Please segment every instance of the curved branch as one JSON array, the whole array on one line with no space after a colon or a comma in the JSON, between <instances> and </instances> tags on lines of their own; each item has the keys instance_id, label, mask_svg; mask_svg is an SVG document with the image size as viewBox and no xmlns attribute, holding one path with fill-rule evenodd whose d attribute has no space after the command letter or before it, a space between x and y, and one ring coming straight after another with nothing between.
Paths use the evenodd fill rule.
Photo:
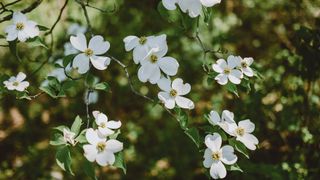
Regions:
<instances>
[{"instance_id":1,"label":"curved branch","mask_svg":"<svg viewBox=\"0 0 320 180\"><path fill-rule=\"evenodd\" d=\"M56 20L48 32L45 33L45 37L46 36L52 33L57 24L60 20L63 12L67 5L69 0L66 0L64 4L61 9L57 19Z\"/></svg>"}]
</instances>

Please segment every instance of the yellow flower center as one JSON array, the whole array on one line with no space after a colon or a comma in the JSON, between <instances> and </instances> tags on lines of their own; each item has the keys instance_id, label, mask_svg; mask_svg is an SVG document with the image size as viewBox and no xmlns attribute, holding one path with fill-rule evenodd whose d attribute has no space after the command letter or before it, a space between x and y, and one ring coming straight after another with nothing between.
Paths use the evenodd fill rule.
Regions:
<instances>
[{"instance_id":1,"label":"yellow flower center","mask_svg":"<svg viewBox=\"0 0 320 180\"><path fill-rule=\"evenodd\" d=\"M213 152L212 154L212 158L215 160L220 160L221 156L221 153L219 152Z\"/></svg>"},{"instance_id":2,"label":"yellow flower center","mask_svg":"<svg viewBox=\"0 0 320 180\"><path fill-rule=\"evenodd\" d=\"M142 36L141 38L140 36L139 42L141 45L145 44L147 40L148 39L144 36Z\"/></svg>"},{"instance_id":3,"label":"yellow flower center","mask_svg":"<svg viewBox=\"0 0 320 180\"><path fill-rule=\"evenodd\" d=\"M230 74L231 70L229 68L225 68L224 71L225 74Z\"/></svg>"},{"instance_id":4,"label":"yellow flower center","mask_svg":"<svg viewBox=\"0 0 320 180\"><path fill-rule=\"evenodd\" d=\"M105 123L101 123L100 126L101 128L105 128L106 126L106 124Z\"/></svg>"},{"instance_id":5,"label":"yellow flower center","mask_svg":"<svg viewBox=\"0 0 320 180\"><path fill-rule=\"evenodd\" d=\"M93 55L93 50L92 50L89 48L85 50L84 53L85 55L89 57Z\"/></svg>"},{"instance_id":6,"label":"yellow flower center","mask_svg":"<svg viewBox=\"0 0 320 180\"><path fill-rule=\"evenodd\" d=\"M13 86L18 86L19 84L19 82L15 82L14 81Z\"/></svg>"},{"instance_id":7,"label":"yellow flower center","mask_svg":"<svg viewBox=\"0 0 320 180\"><path fill-rule=\"evenodd\" d=\"M16 24L16 29L20 31L24 29L24 24L19 22L19 23Z\"/></svg>"},{"instance_id":8,"label":"yellow flower center","mask_svg":"<svg viewBox=\"0 0 320 180\"><path fill-rule=\"evenodd\" d=\"M104 142L99 142L96 147L98 151L99 152L105 151L104 150L106 146L106 143Z\"/></svg>"},{"instance_id":9,"label":"yellow flower center","mask_svg":"<svg viewBox=\"0 0 320 180\"><path fill-rule=\"evenodd\" d=\"M236 134L240 135L238 136L243 136L245 132L243 128L239 127L236 129Z\"/></svg>"},{"instance_id":10,"label":"yellow flower center","mask_svg":"<svg viewBox=\"0 0 320 180\"><path fill-rule=\"evenodd\" d=\"M150 59L151 63L156 63L158 61L158 57L155 55L151 55Z\"/></svg>"},{"instance_id":11,"label":"yellow flower center","mask_svg":"<svg viewBox=\"0 0 320 180\"><path fill-rule=\"evenodd\" d=\"M170 96L175 97L177 95L177 91L173 89L170 91Z\"/></svg>"},{"instance_id":12,"label":"yellow flower center","mask_svg":"<svg viewBox=\"0 0 320 180\"><path fill-rule=\"evenodd\" d=\"M243 68L249 67L248 66L246 62L242 62L241 65Z\"/></svg>"}]
</instances>

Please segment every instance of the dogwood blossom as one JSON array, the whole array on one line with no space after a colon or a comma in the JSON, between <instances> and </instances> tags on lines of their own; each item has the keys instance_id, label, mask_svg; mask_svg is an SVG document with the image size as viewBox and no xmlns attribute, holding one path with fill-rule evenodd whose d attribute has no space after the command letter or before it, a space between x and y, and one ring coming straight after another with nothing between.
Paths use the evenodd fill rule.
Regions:
<instances>
[{"instance_id":1,"label":"dogwood blossom","mask_svg":"<svg viewBox=\"0 0 320 180\"><path fill-rule=\"evenodd\" d=\"M231 112L227 110L225 110L222 112L221 119L217 112L212 110L209 115L209 120L208 118L209 123L213 125L217 125L221 127L222 129L228 133L228 124L233 123L234 121L234 114Z\"/></svg>"},{"instance_id":2,"label":"dogwood blossom","mask_svg":"<svg viewBox=\"0 0 320 180\"><path fill-rule=\"evenodd\" d=\"M117 140L113 139L106 140L108 139L99 135L98 131L91 128L86 131L86 138L89 143L83 146L84 151L84 155L87 159L88 161L92 162L96 161L100 166L113 165L115 161L115 157L114 153L116 153L122 150L123 148L123 143L122 143Z\"/></svg>"},{"instance_id":3,"label":"dogwood blossom","mask_svg":"<svg viewBox=\"0 0 320 180\"><path fill-rule=\"evenodd\" d=\"M189 99L182 96L185 95L189 93L191 89L191 85L187 83L183 84L183 80L180 78L175 79L172 83L172 85L170 79L165 78L161 78L158 82L159 87L162 91L158 93L158 98L163 102L164 102L166 108L171 109L175 108L175 104L182 108L189 109L193 109L194 107L194 103Z\"/></svg>"},{"instance_id":4,"label":"dogwood blossom","mask_svg":"<svg viewBox=\"0 0 320 180\"><path fill-rule=\"evenodd\" d=\"M115 129L117 129L121 127L121 122L119 121L114 121L112 120L108 121L108 117L105 114L98 111L93 111L93 115L95 119L95 121L98 126L98 130L103 136L107 136L113 134Z\"/></svg>"},{"instance_id":5,"label":"dogwood blossom","mask_svg":"<svg viewBox=\"0 0 320 180\"><path fill-rule=\"evenodd\" d=\"M67 33L69 35L76 35L80 33L84 34L87 30L87 27L83 26L81 26L81 25L77 23L75 23L71 24L68 28Z\"/></svg>"},{"instance_id":6,"label":"dogwood blossom","mask_svg":"<svg viewBox=\"0 0 320 180\"><path fill-rule=\"evenodd\" d=\"M107 52L110 47L110 43L108 41L104 41L103 37L101 36L95 36L91 38L88 45L87 46L87 41L85 35L80 33L76 35L78 36L72 36L70 37L70 41L73 47L80 51L81 53L76 56L73 60L73 67L77 69L80 74L84 74L85 73L89 70L90 66L90 62L96 69L101 70L105 70L110 63L110 61L111 61L109 57L101 56L103 54Z\"/></svg>"},{"instance_id":7,"label":"dogwood blossom","mask_svg":"<svg viewBox=\"0 0 320 180\"><path fill-rule=\"evenodd\" d=\"M141 66L138 71L138 77L141 82L145 82L148 81L153 84L157 83L161 76L161 71L165 74L171 76L176 75L178 70L179 64L176 59L175 59L171 57L165 56L166 52L158 48L154 48L149 51L149 52L143 59L141 62Z\"/></svg>"},{"instance_id":8,"label":"dogwood blossom","mask_svg":"<svg viewBox=\"0 0 320 180\"><path fill-rule=\"evenodd\" d=\"M218 59L216 63L212 65L213 70L218 73L221 73L214 78L216 79L219 84L224 85L228 83L228 80L235 84L240 84L242 75L242 72L239 70L235 68L240 65L240 57L231 55L227 58L227 62L223 59Z\"/></svg>"},{"instance_id":9,"label":"dogwood blossom","mask_svg":"<svg viewBox=\"0 0 320 180\"><path fill-rule=\"evenodd\" d=\"M236 141L237 140L243 143L247 148L251 150L255 150L256 148L256 146L259 142L257 138L254 135L250 134L254 131L255 127L254 123L247 119L239 122L238 125L234 122L230 123L228 123L228 130L229 134L236 137Z\"/></svg>"},{"instance_id":10,"label":"dogwood blossom","mask_svg":"<svg viewBox=\"0 0 320 180\"><path fill-rule=\"evenodd\" d=\"M29 82L25 81L23 81L26 77L26 76L23 72L19 72L17 76L16 77L14 76L10 77L8 80L3 82L5 86L8 90L16 90L21 92L26 90L25 89L29 86Z\"/></svg>"},{"instance_id":11,"label":"dogwood blossom","mask_svg":"<svg viewBox=\"0 0 320 180\"><path fill-rule=\"evenodd\" d=\"M157 36L149 36L147 37L143 36L139 38L139 37L131 35L124 38L125 48L126 51L131 51L133 48L133 59L136 64L139 64L142 59L147 55L151 48L159 48L160 50L165 52L164 55L167 52L168 48L165 34Z\"/></svg>"},{"instance_id":12,"label":"dogwood blossom","mask_svg":"<svg viewBox=\"0 0 320 180\"><path fill-rule=\"evenodd\" d=\"M74 139L76 134L72 132L65 128L63 130L63 138L66 143L71 143L69 144L74 145L75 143L75 139Z\"/></svg>"},{"instance_id":13,"label":"dogwood blossom","mask_svg":"<svg viewBox=\"0 0 320 180\"><path fill-rule=\"evenodd\" d=\"M36 22L28 20L26 16L20 12L14 12L13 15L13 19L12 17L13 24L10 25L6 27L5 31L7 34L6 40L9 41L13 41L18 38L19 41L24 42L28 39L31 38L33 38L39 35L39 30Z\"/></svg>"},{"instance_id":14,"label":"dogwood blossom","mask_svg":"<svg viewBox=\"0 0 320 180\"><path fill-rule=\"evenodd\" d=\"M255 74L253 74L253 70L250 67L250 66L253 62L254 61L252 57L247 57L242 59L241 60L239 67L238 65L239 69L243 72L243 74L249 77L251 77Z\"/></svg>"},{"instance_id":15,"label":"dogwood blossom","mask_svg":"<svg viewBox=\"0 0 320 180\"><path fill-rule=\"evenodd\" d=\"M214 179L225 178L227 173L224 164L231 165L237 162L237 157L234 153L234 149L232 146L228 145L221 147L222 143L222 139L220 135L218 133L214 133L211 135L207 135L205 138L205 144L207 147L204 153L204 159L203 163L204 167L209 168L210 168L210 176Z\"/></svg>"},{"instance_id":16,"label":"dogwood blossom","mask_svg":"<svg viewBox=\"0 0 320 180\"><path fill-rule=\"evenodd\" d=\"M217 4L221 3L221 0L162 0L162 2L165 8L169 10L174 10L176 9L176 5L178 5L183 12L189 14L189 16L193 18L198 16L201 14L202 6L209 7L211 7Z\"/></svg>"}]
</instances>

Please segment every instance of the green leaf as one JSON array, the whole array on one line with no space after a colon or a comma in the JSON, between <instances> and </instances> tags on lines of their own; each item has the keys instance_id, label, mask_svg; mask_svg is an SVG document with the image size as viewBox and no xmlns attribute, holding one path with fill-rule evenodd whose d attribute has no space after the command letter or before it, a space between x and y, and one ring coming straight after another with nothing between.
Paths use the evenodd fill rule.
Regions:
<instances>
[{"instance_id":1,"label":"green leaf","mask_svg":"<svg viewBox=\"0 0 320 180\"><path fill-rule=\"evenodd\" d=\"M71 156L70 151L68 147L69 146L65 146L63 147L58 149L57 153L56 154L56 161L59 166L65 171L70 173L70 174L74 175L71 168Z\"/></svg>"},{"instance_id":2,"label":"green leaf","mask_svg":"<svg viewBox=\"0 0 320 180\"><path fill-rule=\"evenodd\" d=\"M59 133L55 133L53 136L52 140L50 140L50 145L57 146L61 145L65 145L67 144L64 140L63 136Z\"/></svg>"},{"instance_id":3,"label":"green leaf","mask_svg":"<svg viewBox=\"0 0 320 180\"><path fill-rule=\"evenodd\" d=\"M208 26L210 22L212 15L212 8L203 8L204 16L204 21L206 24Z\"/></svg>"},{"instance_id":4,"label":"green leaf","mask_svg":"<svg viewBox=\"0 0 320 180\"><path fill-rule=\"evenodd\" d=\"M71 127L71 131L75 133L77 136L79 134L82 123L82 119L78 116L75 118L75 120L72 125Z\"/></svg>"},{"instance_id":5,"label":"green leaf","mask_svg":"<svg viewBox=\"0 0 320 180\"><path fill-rule=\"evenodd\" d=\"M83 166L83 169L86 175L95 180L97 180L97 178L95 174L95 169L91 162L89 162L89 161L85 159Z\"/></svg>"},{"instance_id":6,"label":"green leaf","mask_svg":"<svg viewBox=\"0 0 320 180\"><path fill-rule=\"evenodd\" d=\"M117 131L116 129L116 132L111 135L109 135L109 138L112 139L116 139L121 132L119 128Z\"/></svg>"},{"instance_id":7,"label":"green leaf","mask_svg":"<svg viewBox=\"0 0 320 180\"><path fill-rule=\"evenodd\" d=\"M52 129L59 131L63 133L63 129L68 129L66 130L70 131L69 127L62 125L60 126L55 127Z\"/></svg>"},{"instance_id":8,"label":"green leaf","mask_svg":"<svg viewBox=\"0 0 320 180\"><path fill-rule=\"evenodd\" d=\"M228 91L234 94L238 97L239 97L238 92L236 85L230 82L228 82L228 84L224 87L226 87Z\"/></svg>"},{"instance_id":9,"label":"green leaf","mask_svg":"<svg viewBox=\"0 0 320 180\"><path fill-rule=\"evenodd\" d=\"M16 98L19 99L24 99L31 100L31 97L26 93L28 92L23 91L25 92L17 92L16 94Z\"/></svg>"},{"instance_id":10,"label":"green leaf","mask_svg":"<svg viewBox=\"0 0 320 180\"><path fill-rule=\"evenodd\" d=\"M66 67L69 65L69 64L74 58L77 54L72 54L65 56L63 59L63 66Z\"/></svg>"},{"instance_id":11,"label":"green leaf","mask_svg":"<svg viewBox=\"0 0 320 180\"><path fill-rule=\"evenodd\" d=\"M247 150L245 145L233 138L231 139L229 139L229 144L235 148L238 152L242 153L245 157L249 159L249 154Z\"/></svg>"},{"instance_id":12,"label":"green leaf","mask_svg":"<svg viewBox=\"0 0 320 180\"><path fill-rule=\"evenodd\" d=\"M12 54L20 61L21 61L21 59L18 53L17 46L17 40L13 41L11 41L7 42L9 43L9 48Z\"/></svg>"},{"instance_id":13,"label":"green leaf","mask_svg":"<svg viewBox=\"0 0 320 180\"><path fill-rule=\"evenodd\" d=\"M57 97L55 90L48 86L44 87L40 87L40 91L41 90L50 96L54 98L58 98Z\"/></svg>"},{"instance_id":14,"label":"green leaf","mask_svg":"<svg viewBox=\"0 0 320 180\"><path fill-rule=\"evenodd\" d=\"M200 138L199 131L195 128L193 127L185 131L185 132L192 140L194 142L199 149L200 145Z\"/></svg>"},{"instance_id":15,"label":"green leaf","mask_svg":"<svg viewBox=\"0 0 320 180\"><path fill-rule=\"evenodd\" d=\"M5 39L7 37L5 35L1 34L0 35L0 39Z\"/></svg>"},{"instance_id":16,"label":"green leaf","mask_svg":"<svg viewBox=\"0 0 320 180\"><path fill-rule=\"evenodd\" d=\"M78 137L75 138L75 141L81 143L81 144L88 143L88 142L85 136L86 129L85 129L82 131L81 132L78 136Z\"/></svg>"},{"instance_id":17,"label":"green leaf","mask_svg":"<svg viewBox=\"0 0 320 180\"><path fill-rule=\"evenodd\" d=\"M182 129L185 130L187 129L188 123L188 114L187 116L186 112L179 108L175 108L175 111L178 117L178 120Z\"/></svg>"},{"instance_id":18,"label":"green leaf","mask_svg":"<svg viewBox=\"0 0 320 180\"><path fill-rule=\"evenodd\" d=\"M39 37L36 37L29 39L26 41L28 44L29 45L32 47L39 47L39 46L44 48L47 49L48 49L48 48L44 41Z\"/></svg>"},{"instance_id":19,"label":"green leaf","mask_svg":"<svg viewBox=\"0 0 320 180\"><path fill-rule=\"evenodd\" d=\"M106 82L101 82L103 83L99 83L95 85L94 89L99 90L101 90L107 92L110 90L110 87L108 83Z\"/></svg>"},{"instance_id":20,"label":"green leaf","mask_svg":"<svg viewBox=\"0 0 320 180\"><path fill-rule=\"evenodd\" d=\"M39 25L38 26L39 30L41 31L45 31L49 30L49 28L45 26Z\"/></svg>"},{"instance_id":21,"label":"green leaf","mask_svg":"<svg viewBox=\"0 0 320 180\"><path fill-rule=\"evenodd\" d=\"M239 164L234 164L230 166L226 166L227 170L232 171L238 171L243 172L243 170L237 165Z\"/></svg>"},{"instance_id":22,"label":"green leaf","mask_svg":"<svg viewBox=\"0 0 320 180\"><path fill-rule=\"evenodd\" d=\"M112 165L118 168L121 168L123 171L125 175L126 173L126 164L125 164L123 152L118 152L120 153L115 154L115 163Z\"/></svg>"},{"instance_id":23,"label":"green leaf","mask_svg":"<svg viewBox=\"0 0 320 180\"><path fill-rule=\"evenodd\" d=\"M96 77L91 74L87 74L86 77L86 79L85 80L87 85L91 88L95 88L95 86L98 80Z\"/></svg>"}]
</instances>

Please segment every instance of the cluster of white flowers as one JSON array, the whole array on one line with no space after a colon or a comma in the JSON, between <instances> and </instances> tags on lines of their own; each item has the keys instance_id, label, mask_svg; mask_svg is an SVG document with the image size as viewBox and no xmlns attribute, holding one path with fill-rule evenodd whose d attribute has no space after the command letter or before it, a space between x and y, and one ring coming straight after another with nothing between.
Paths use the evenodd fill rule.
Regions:
<instances>
[{"instance_id":1,"label":"cluster of white flowers","mask_svg":"<svg viewBox=\"0 0 320 180\"><path fill-rule=\"evenodd\" d=\"M25 81L24 81L26 77L26 74L22 73L24 72L19 72L17 76L12 76L7 80L3 82L5 86L8 90L16 90L21 92L25 91L25 89L29 86L29 82Z\"/></svg>"},{"instance_id":2,"label":"cluster of white flowers","mask_svg":"<svg viewBox=\"0 0 320 180\"><path fill-rule=\"evenodd\" d=\"M184 13L188 13L190 17L194 18L200 15L202 10L202 6L209 7L211 7L217 4L221 3L221 0L162 0L163 5L166 9L171 10L175 10L176 8L176 6L177 4Z\"/></svg>"},{"instance_id":3,"label":"cluster of white flowers","mask_svg":"<svg viewBox=\"0 0 320 180\"><path fill-rule=\"evenodd\" d=\"M115 139L109 137L114 134L116 129L120 128L122 122L118 121L112 121L114 120L109 121L106 115L98 111L93 111L93 115L95 119L98 129L88 128L85 135L87 140L89 144L85 144L83 147L84 151L84 155L88 160L88 161L92 162L96 161L100 166L113 165L115 161L115 157L114 153L122 151L123 147L123 143Z\"/></svg>"},{"instance_id":4,"label":"cluster of white flowers","mask_svg":"<svg viewBox=\"0 0 320 180\"><path fill-rule=\"evenodd\" d=\"M234 154L234 150L232 146L228 145L221 147L222 141L221 137L217 132L212 135L207 135L205 139L205 143L207 147L204 154L204 159L203 163L205 168L210 168L210 174L213 179L224 178L226 175L226 170L222 162L225 164L230 165L234 164L237 160L237 156ZM234 121L234 114L228 110L224 110L221 116L215 111L211 111L209 115L209 120L208 118L209 123L215 126L216 125L220 127L228 134L233 137L236 137L236 140L244 144L247 148L251 150L255 150L258 143L258 139L253 135L251 133L255 130L255 125L248 119L240 121L238 124Z\"/></svg>"},{"instance_id":5,"label":"cluster of white flowers","mask_svg":"<svg viewBox=\"0 0 320 180\"><path fill-rule=\"evenodd\" d=\"M13 19L13 24L10 25L6 27L5 31L7 34L7 38L6 36L7 41L13 41L17 39L17 37L19 41L24 42L28 39L31 38L33 38L39 35L39 30L36 22L28 20L26 16L20 12L15 12L14 11L12 21Z\"/></svg>"},{"instance_id":6,"label":"cluster of white flowers","mask_svg":"<svg viewBox=\"0 0 320 180\"><path fill-rule=\"evenodd\" d=\"M240 56L235 56L231 55L227 58L227 62L223 59L218 59L215 64L212 65L212 67L215 72L219 73L215 78L215 79L218 83L222 85L226 85L228 83L228 79L231 83L235 84L239 84L241 83L241 79L244 78L244 74L248 77L252 77L254 75L253 71L250 67L250 66L253 62L253 58L249 57L245 58L241 58Z\"/></svg>"},{"instance_id":7,"label":"cluster of white flowers","mask_svg":"<svg viewBox=\"0 0 320 180\"><path fill-rule=\"evenodd\" d=\"M171 109L175 108L176 103L180 108L190 109L194 109L194 103L189 99L181 96L188 94L191 89L190 83L183 84L183 80L179 78L175 79L171 84L170 76L176 75L178 71L179 65L178 61L174 57L165 56L168 50L168 47L165 34L157 36L140 37L134 36L128 36L124 38L125 48L127 52L133 50L133 59L136 64L141 64L141 65L138 71L138 77L141 82L146 82L148 81L153 84L157 84L162 91L158 93L158 98L165 104L166 108Z\"/></svg>"}]
</instances>

